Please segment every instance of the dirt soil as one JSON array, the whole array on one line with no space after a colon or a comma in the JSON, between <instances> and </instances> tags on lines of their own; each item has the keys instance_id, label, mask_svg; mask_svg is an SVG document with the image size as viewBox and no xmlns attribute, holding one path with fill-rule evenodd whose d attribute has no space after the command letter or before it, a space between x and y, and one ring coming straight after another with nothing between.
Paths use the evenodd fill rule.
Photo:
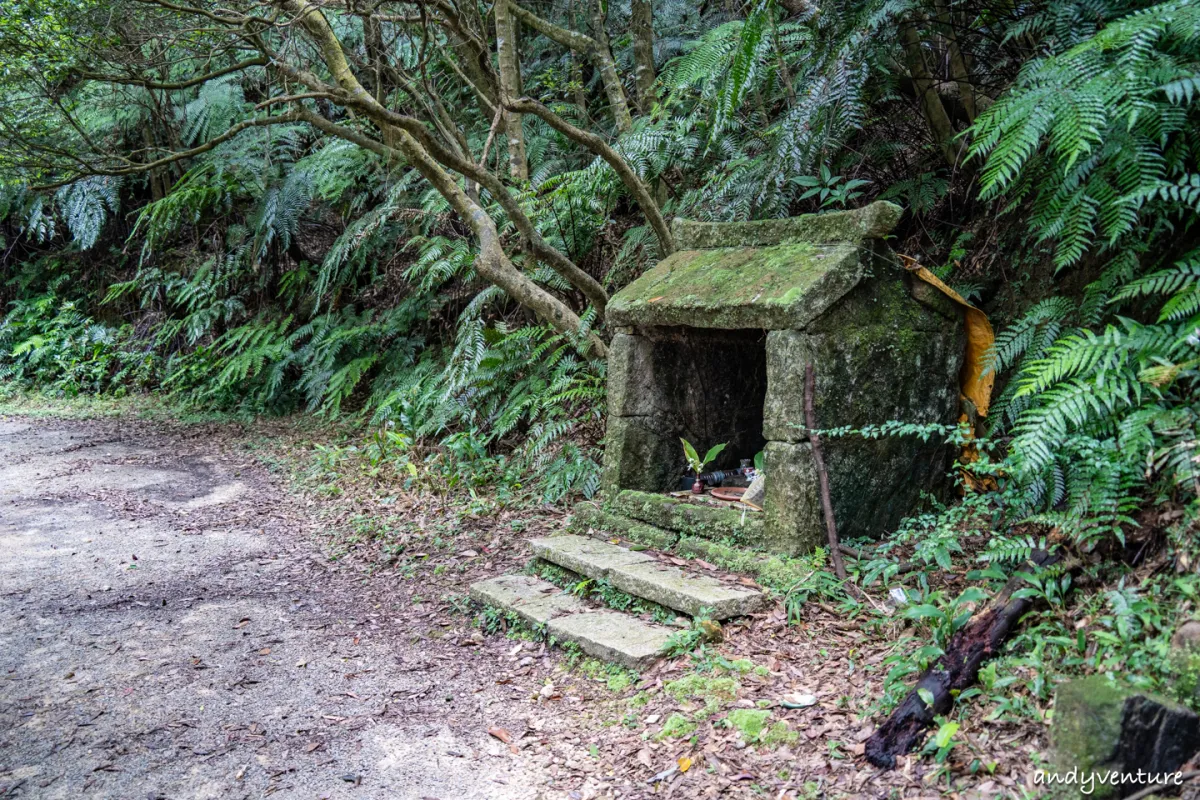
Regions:
<instances>
[{"instance_id":1,"label":"dirt soil","mask_svg":"<svg viewBox=\"0 0 1200 800\"><path fill-rule=\"evenodd\" d=\"M8 420L0 428L0 795L45 798L235 798L264 796L350 798L530 798L543 796L548 776L529 759L490 736L477 720L495 692L492 681L449 655L415 646L386 620L378 598L348 575L328 569L291 505L254 465L233 463L208 454L203 430L171 436L109 424Z\"/></svg>"},{"instance_id":2,"label":"dirt soil","mask_svg":"<svg viewBox=\"0 0 1200 800\"><path fill-rule=\"evenodd\" d=\"M821 797L1031 797L1033 758L1045 745L1042 726L985 722L979 708L965 721L948 768L911 756L889 773L872 768L860 754L878 719L870 714L904 623L880 632L814 602L798 624L789 624L781 604L725 627L725 642L708 648L704 665L687 656L667 660L623 683L520 634L483 636L464 597L472 580L521 569L529 555L524 539L563 528L562 510L485 507L403 490L380 476L351 478L329 465L315 489L299 487L287 474L322 457L323 446L280 427L152 422L131 418L80 420L0 417L0 798L435 798L535 798L746 797L805 800ZM797 734L780 746L748 744L726 719L736 708L765 708ZM718 699L670 692L671 681L691 675L729 675L712 664L752 661L757 670L736 676L736 694ZM662 730L677 713L697 723L677 738ZM780 698L811 693L818 703L789 709Z\"/></svg>"}]
</instances>

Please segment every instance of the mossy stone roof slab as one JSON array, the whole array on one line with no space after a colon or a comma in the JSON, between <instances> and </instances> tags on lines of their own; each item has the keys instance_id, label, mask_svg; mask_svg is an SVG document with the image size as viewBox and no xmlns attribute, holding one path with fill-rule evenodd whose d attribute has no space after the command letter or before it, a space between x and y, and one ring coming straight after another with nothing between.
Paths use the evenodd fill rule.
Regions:
<instances>
[{"instance_id":1,"label":"mossy stone roof slab","mask_svg":"<svg viewBox=\"0 0 1200 800\"><path fill-rule=\"evenodd\" d=\"M658 264L613 297L606 311L610 323L621 325L672 325L726 329L754 328L771 330L803 328L859 283L863 274L859 243L828 245L797 242L765 247L737 247L678 251Z\"/></svg>"},{"instance_id":2,"label":"mossy stone roof slab","mask_svg":"<svg viewBox=\"0 0 1200 800\"><path fill-rule=\"evenodd\" d=\"M804 328L860 282L874 254L874 241L891 233L903 213L899 206L881 200L855 210L807 215L784 219L729 223L700 222L677 219L671 223L678 250L612 297L606 312L609 323L622 326L685 326L706 328L783 330Z\"/></svg>"}]
</instances>

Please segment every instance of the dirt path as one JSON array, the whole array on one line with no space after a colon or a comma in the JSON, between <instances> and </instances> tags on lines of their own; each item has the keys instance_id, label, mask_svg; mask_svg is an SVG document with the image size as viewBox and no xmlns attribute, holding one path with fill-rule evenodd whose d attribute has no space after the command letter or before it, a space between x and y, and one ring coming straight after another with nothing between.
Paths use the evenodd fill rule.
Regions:
<instances>
[{"instance_id":1,"label":"dirt path","mask_svg":"<svg viewBox=\"0 0 1200 800\"><path fill-rule=\"evenodd\" d=\"M0 419L0 797L75 798L234 798L267 796L317 798L563 798L532 760L487 735L484 709L495 701L478 675L443 649L426 649L387 620L386 603L351 575L332 572L298 528L307 524L255 466L213 456L203 445L203 431L171 437L119 424Z\"/></svg>"}]
</instances>

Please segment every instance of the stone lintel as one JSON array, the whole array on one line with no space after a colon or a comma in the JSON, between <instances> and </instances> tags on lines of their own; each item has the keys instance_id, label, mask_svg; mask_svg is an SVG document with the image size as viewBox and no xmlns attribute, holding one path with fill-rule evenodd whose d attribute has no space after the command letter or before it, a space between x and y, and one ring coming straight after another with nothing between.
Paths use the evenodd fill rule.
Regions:
<instances>
[{"instance_id":1,"label":"stone lintel","mask_svg":"<svg viewBox=\"0 0 1200 800\"><path fill-rule=\"evenodd\" d=\"M902 207L886 201L877 201L859 209L803 215L789 218L731 223L693 221L676 218L672 224L672 231L678 247L682 249L699 249L733 247L757 247L799 242L822 244L880 238L892 232L903 214Z\"/></svg>"}]
</instances>

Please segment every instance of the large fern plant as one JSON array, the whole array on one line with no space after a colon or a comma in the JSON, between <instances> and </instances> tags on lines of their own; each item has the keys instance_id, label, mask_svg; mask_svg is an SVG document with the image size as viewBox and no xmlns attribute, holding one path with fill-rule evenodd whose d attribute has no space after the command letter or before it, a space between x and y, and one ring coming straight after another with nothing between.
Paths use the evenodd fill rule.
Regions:
<instances>
[{"instance_id":1,"label":"large fern plant","mask_svg":"<svg viewBox=\"0 0 1200 800\"><path fill-rule=\"evenodd\" d=\"M984 161L981 176L984 197L1003 197L1009 209L1026 209L1032 236L1055 245L1055 262L1060 272L1088 260L1099 266L1081 301L1055 297L1038 304L996 339L995 369L1015 368L1015 375L994 408L998 426L1011 422L1013 434L1005 471L1023 491L1021 505L1032 521L1053 525L1088 546L1112 534L1120 539L1136 523L1133 514L1152 492L1194 504L1200 489L1200 251L1195 250L1195 214L1200 208L1199 141L1195 135L1200 118L1200 10L1185 0L1174 0L1121 17L1070 49L1028 64L1015 88L978 118L970 152Z\"/></svg>"}]
</instances>

